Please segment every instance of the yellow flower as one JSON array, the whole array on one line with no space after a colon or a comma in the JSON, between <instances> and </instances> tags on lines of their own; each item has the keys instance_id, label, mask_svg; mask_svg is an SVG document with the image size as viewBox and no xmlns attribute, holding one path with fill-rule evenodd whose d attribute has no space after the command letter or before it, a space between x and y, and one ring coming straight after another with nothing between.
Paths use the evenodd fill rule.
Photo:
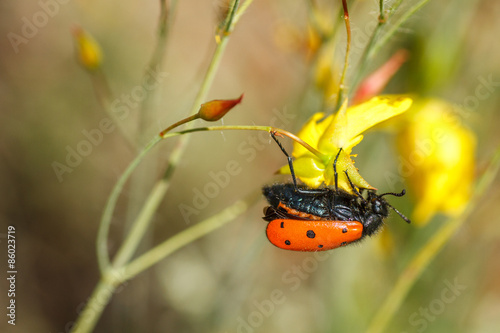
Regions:
<instances>
[{"instance_id":1,"label":"yellow flower","mask_svg":"<svg viewBox=\"0 0 500 333\"><path fill-rule=\"evenodd\" d=\"M407 115L406 124L398 135L397 141L402 160L401 174L407 179L411 191L417 201L412 220L423 225L429 221L436 213L441 212L452 217L462 212L470 198L474 173L475 138L474 134L460 123L460 119L453 110L453 106L445 101L434 99L419 100Z\"/></svg>"},{"instance_id":2,"label":"yellow flower","mask_svg":"<svg viewBox=\"0 0 500 333\"><path fill-rule=\"evenodd\" d=\"M337 161L338 187L352 193L352 189L344 172L347 171L350 179L356 187L374 189L359 174L351 158L352 148L363 139L362 133L371 127L381 122L404 112L409 108L412 102L410 98L402 96L381 96L375 97L364 103L347 108L346 102L336 114L325 117L324 113L315 113L298 134L299 137L322 154L317 156L298 143L294 143L293 156L295 158L294 167L297 177L309 187L316 188L324 184L329 186L335 184L333 165L336 156L342 148ZM281 173L290 173L287 165L280 170Z\"/></svg>"},{"instance_id":3,"label":"yellow flower","mask_svg":"<svg viewBox=\"0 0 500 333\"><path fill-rule=\"evenodd\" d=\"M99 44L95 41L93 37L81 28L76 26L73 31L73 35L76 43L78 60L86 69L92 71L96 69L101 65L102 59L102 55L101 50Z\"/></svg>"}]
</instances>

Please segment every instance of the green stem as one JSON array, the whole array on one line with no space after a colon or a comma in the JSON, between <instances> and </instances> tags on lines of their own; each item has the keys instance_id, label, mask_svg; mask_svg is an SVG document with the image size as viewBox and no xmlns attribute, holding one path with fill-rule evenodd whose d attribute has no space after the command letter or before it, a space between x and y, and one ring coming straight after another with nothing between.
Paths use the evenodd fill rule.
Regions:
<instances>
[{"instance_id":1,"label":"green stem","mask_svg":"<svg viewBox=\"0 0 500 333\"><path fill-rule=\"evenodd\" d=\"M118 252L113 266L117 268L126 263L134 254L151 221L153 216L171 184L170 180L176 167L182 156L188 141L188 135L180 138L178 143L171 153L166 170L162 178L156 182L152 190L138 216L132 225L132 228ZM197 118L199 106L205 99L216 73L228 41L228 34L223 34L221 39L216 48L213 56L198 93L193 104L190 112L190 116L162 131L162 136L168 130ZM227 15L233 18L237 8L232 5L231 12ZM232 29L234 21L232 19L224 26L228 29ZM185 126L190 129L193 123L189 123ZM155 139L161 138L161 136L157 136ZM238 2L236 0L232 4Z\"/></svg>"},{"instance_id":2,"label":"green stem","mask_svg":"<svg viewBox=\"0 0 500 333\"><path fill-rule=\"evenodd\" d=\"M119 279L118 276L109 271L102 276L95 288L83 310L80 314L75 324L72 328L72 333L87 333L93 331L103 311L113 294L116 290L117 286L121 283L122 279Z\"/></svg>"},{"instance_id":3,"label":"green stem","mask_svg":"<svg viewBox=\"0 0 500 333\"><path fill-rule=\"evenodd\" d=\"M391 27L373 47L367 54L367 59L368 61L372 59L374 55L378 53L378 52L398 30L405 22L426 4L430 0L421 0L416 4L405 12L397 22L393 25Z\"/></svg>"},{"instance_id":4,"label":"green stem","mask_svg":"<svg viewBox=\"0 0 500 333\"><path fill-rule=\"evenodd\" d=\"M139 257L126 266L116 269L109 267L103 273L90 298L72 330L72 333L87 333L93 330L105 307L120 284L132 278L141 272L152 266L172 253L195 240L204 236L221 227L242 214L260 198L260 189L250 194L245 198L236 202L222 211L170 238L154 248Z\"/></svg>"},{"instance_id":5,"label":"green stem","mask_svg":"<svg viewBox=\"0 0 500 333\"><path fill-rule=\"evenodd\" d=\"M143 75L144 80L151 76L151 71L157 71L161 70L163 61L165 57L170 29L177 6L178 0L173 0L171 5L168 5L166 0L160 0L160 13L157 30L157 37L156 44L148 64ZM146 89L146 94L144 98L141 102L139 118L138 138L138 142L142 142L143 136L147 135L146 128L151 122L151 116L150 105L152 97L156 90L154 87L152 91Z\"/></svg>"},{"instance_id":6,"label":"green stem","mask_svg":"<svg viewBox=\"0 0 500 333\"><path fill-rule=\"evenodd\" d=\"M190 110L189 116L194 116L198 111L201 104L206 98L209 89L213 81L224 52L228 42L228 36L225 32L219 40L199 90ZM172 152L161 182L162 181L167 183L164 185L165 194L169 187L171 178L177 166L181 159L189 140L189 136L182 136ZM233 6L233 12L229 14L233 18L235 9ZM192 128L192 123L187 125L186 128ZM231 29L233 25L229 23L229 28Z\"/></svg>"},{"instance_id":7,"label":"green stem","mask_svg":"<svg viewBox=\"0 0 500 333\"><path fill-rule=\"evenodd\" d=\"M122 188L131 173L137 166L144 156L162 137L156 136L133 162L126 171L126 174L120 178L119 183L115 186L106 206L101 223L100 230L98 236L98 257L101 270L105 267L109 265L109 259L107 253L107 240L110 222L115 205ZM139 226L134 225L138 223L137 219L132 225L132 230L136 229L140 231L145 231L155 211L155 205L148 200L160 201L168 189L170 183L169 180L175 167L178 163L182 155L184 148L187 143L186 137L183 137L172 153L167 170L162 180L160 180L163 184L154 186L156 194L150 194L145 204L146 209L143 208L139 214L140 222ZM196 114L199 106L204 99L212 82L222 55L228 40L225 35L215 50L215 51L206 74L191 110L190 115L192 116ZM120 256L120 262L131 253L133 254L143 234L129 235L124 242L128 247L125 249L120 248L119 253L122 252ZM132 238L132 240L127 239Z\"/></svg>"},{"instance_id":8,"label":"green stem","mask_svg":"<svg viewBox=\"0 0 500 333\"><path fill-rule=\"evenodd\" d=\"M245 125L225 125L223 126L215 126L195 128L187 129L182 131L171 133L163 134L162 138L167 138L190 133L206 131L238 130L247 130L264 131L276 134L287 137L302 145L303 147L307 149L313 154L321 159L327 158L327 156L311 146L300 138L293 134L285 130L269 126Z\"/></svg>"},{"instance_id":9,"label":"green stem","mask_svg":"<svg viewBox=\"0 0 500 333\"><path fill-rule=\"evenodd\" d=\"M393 5L389 10L388 16L387 19L390 19L395 13L399 8L403 1L404 0L396 0ZM380 0L380 2L383 2L383 0Z\"/></svg>"},{"instance_id":10,"label":"green stem","mask_svg":"<svg viewBox=\"0 0 500 333\"><path fill-rule=\"evenodd\" d=\"M384 0L379 0L379 22L385 22L384 4Z\"/></svg>"},{"instance_id":11,"label":"green stem","mask_svg":"<svg viewBox=\"0 0 500 333\"><path fill-rule=\"evenodd\" d=\"M242 16L253 1L254 0L246 0L237 10L234 16L233 21L233 27L230 27L231 30L234 27L235 23L239 21L241 17Z\"/></svg>"},{"instance_id":12,"label":"green stem","mask_svg":"<svg viewBox=\"0 0 500 333\"><path fill-rule=\"evenodd\" d=\"M234 18L236 13L239 6L240 0L233 0L229 5L228 13L225 18L223 22L221 22L221 32L224 36L228 34L232 31Z\"/></svg>"},{"instance_id":13,"label":"green stem","mask_svg":"<svg viewBox=\"0 0 500 333\"><path fill-rule=\"evenodd\" d=\"M386 22L389 19L385 17L384 10L384 0L379 0L379 17L377 25L374 30L369 40L359 61L359 66L354 81L353 79L352 90L350 91L355 91L360 81L364 74L368 61L367 62L369 52L370 52L382 29ZM393 8L395 11L396 5Z\"/></svg>"},{"instance_id":14,"label":"green stem","mask_svg":"<svg viewBox=\"0 0 500 333\"><path fill-rule=\"evenodd\" d=\"M179 233L160 244L139 257L124 267L122 272L124 280L130 279L157 263L182 247L204 236L233 220L238 216L242 214L260 198L260 190L255 191L243 199L238 201L220 212L205 220Z\"/></svg>"},{"instance_id":15,"label":"green stem","mask_svg":"<svg viewBox=\"0 0 500 333\"><path fill-rule=\"evenodd\" d=\"M344 67L339 83L339 91L335 111L338 111L343 103L344 96L346 88L345 87L345 79L348 67L351 43L351 32L349 14L346 0L342 0L344 14L344 18L346 30L347 37L346 48Z\"/></svg>"},{"instance_id":16,"label":"green stem","mask_svg":"<svg viewBox=\"0 0 500 333\"><path fill-rule=\"evenodd\" d=\"M155 137L139 154L131 163L122 175L113 189L109 197L104 210L99 228L96 242L98 263L102 274L109 268L110 263L107 246L107 241L111 222L115 206L123 187L133 172L151 149L159 142L161 141L161 137Z\"/></svg>"},{"instance_id":17,"label":"green stem","mask_svg":"<svg viewBox=\"0 0 500 333\"><path fill-rule=\"evenodd\" d=\"M122 267L126 263L128 262L135 252L139 244L147 230L151 217L157 209L163 198L166 190L166 186L165 182L161 181L156 183L146 200L135 221L125 240L116 255L113 261L113 267L118 268Z\"/></svg>"},{"instance_id":18,"label":"green stem","mask_svg":"<svg viewBox=\"0 0 500 333\"><path fill-rule=\"evenodd\" d=\"M394 287L377 312L369 327L368 332L372 333L387 332L387 325L400 307L410 290L423 272L444 246L469 217L486 190L492 183L500 168L500 148L499 146L487 169L478 182L474 194L465 211L458 217L451 219L443 225L413 258L398 279Z\"/></svg>"},{"instance_id":19,"label":"green stem","mask_svg":"<svg viewBox=\"0 0 500 333\"><path fill-rule=\"evenodd\" d=\"M175 123L168 127L159 134L162 138L164 135L172 130L177 127L186 123L190 122L199 118L199 114L197 113L196 113Z\"/></svg>"},{"instance_id":20,"label":"green stem","mask_svg":"<svg viewBox=\"0 0 500 333\"><path fill-rule=\"evenodd\" d=\"M404 23L428 2L430 0L422 0L405 12L395 24L384 34L382 38L378 39L384 25L390 20L391 20L397 10L402 5L402 0L397 0L389 11L388 15L386 17L383 11L383 0L380 0L379 5L380 11L378 23L360 59L357 73L352 85L352 91L355 91L359 84L364 74L367 64L371 62L373 58L379 51L393 36Z\"/></svg>"}]
</instances>

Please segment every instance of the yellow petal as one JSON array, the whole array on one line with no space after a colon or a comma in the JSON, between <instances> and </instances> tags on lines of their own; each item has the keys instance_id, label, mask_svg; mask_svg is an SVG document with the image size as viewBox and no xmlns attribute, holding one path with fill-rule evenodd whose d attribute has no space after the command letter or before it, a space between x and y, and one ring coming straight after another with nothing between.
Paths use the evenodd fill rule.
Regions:
<instances>
[{"instance_id":1,"label":"yellow petal","mask_svg":"<svg viewBox=\"0 0 500 333\"><path fill-rule=\"evenodd\" d=\"M348 133L347 101L347 99L343 104L338 112L334 115L328 117L323 121L328 125L319 140L318 144L318 148L322 153L331 155L336 154L339 148L345 148L346 144L350 138L346 140Z\"/></svg>"},{"instance_id":2,"label":"yellow petal","mask_svg":"<svg viewBox=\"0 0 500 333\"><path fill-rule=\"evenodd\" d=\"M342 151L339 156L336 166L338 177L338 187L352 194L352 188L344 171L347 171L349 178L354 185L359 188L366 188L373 189L373 187L366 182L359 173L352 160L346 152ZM325 184L331 186L335 184L335 180L333 164L335 159L334 157L330 162L326 168L324 172Z\"/></svg>"},{"instance_id":3,"label":"yellow petal","mask_svg":"<svg viewBox=\"0 0 500 333\"><path fill-rule=\"evenodd\" d=\"M346 137L352 138L362 133L377 124L390 118L398 115L408 110L412 103L412 101L409 97L394 95L389 95L385 96L378 96L373 98L366 102L349 108L347 113L348 120Z\"/></svg>"},{"instance_id":4,"label":"yellow petal","mask_svg":"<svg viewBox=\"0 0 500 333\"><path fill-rule=\"evenodd\" d=\"M323 127L326 126L322 123L317 122L324 117L324 113L320 112L313 115L305 124L297 135L299 137L307 143L316 149L319 138L323 132ZM293 148L293 157L299 157L310 152L300 144L294 141Z\"/></svg>"},{"instance_id":5,"label":"yellow petal","mask_svg":"<svg viewBox=\"0 0 500 333\"><path fill-rule=\"evenodd\" d=\"M347 108L344 106L339 110L322 137L320 139L318 145L319 149L326 152L332 147L343 148L350 151L354 144L358 144L360 140L352 140L368 129L379 123L404 112L411 106L412 101L409 97L394 95L387 96L377 96L364 103Z\"/></svg>"}]
</instances>

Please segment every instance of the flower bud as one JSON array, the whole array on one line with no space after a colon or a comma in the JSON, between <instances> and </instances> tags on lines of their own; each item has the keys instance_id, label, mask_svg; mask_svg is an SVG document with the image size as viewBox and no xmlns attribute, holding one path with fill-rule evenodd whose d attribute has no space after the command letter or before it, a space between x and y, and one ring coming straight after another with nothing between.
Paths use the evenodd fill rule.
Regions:
<instances>
[{"instance_id":1,"label":"flower bud","mask_svg":"<svg viewBox=\"0 0 500 333\"><path fill-rule=\"evenodd\" d=\"M216 121L220 119L234 107L241 102L243 97L243 93L239 98L230 100L213 100L205 103L201 105L198 113L198 117L206 121Z\"/></svg>"},{"instance_id":2,"label":"flower bud","mask_svg":"<svg viewBox=\"0 0 500 333\"><path fill-rule=\"evenodd\" d=\"M92 71L97 69L101 65L102 59L102 55L100 47L91 35L86 32L80 27L75 27L72 32L76 43L78 60L86 69Z\"/></svg>"}]
</instances>

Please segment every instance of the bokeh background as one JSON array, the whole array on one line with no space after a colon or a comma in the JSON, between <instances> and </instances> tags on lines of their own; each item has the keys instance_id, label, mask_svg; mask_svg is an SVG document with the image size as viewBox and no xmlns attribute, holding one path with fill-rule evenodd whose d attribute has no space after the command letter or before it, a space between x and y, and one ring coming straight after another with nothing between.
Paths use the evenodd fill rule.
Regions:
<instances>
[{"instance_id":1,"label":"bokeh background","mask_svg":"<svg viewBox=\"0 0 500 333\"><path fill-rule=\"evenodd\" d=\"M112 187L135 154L118 130L110 131L60 180L53 170L53 162L65 163L68 152L86 138L83 132L94 130L106 116L98 100L89 74L77 62L71 29L79 25L94 36L101 46L104 58L102 67L115 98L129 94L140 82L155 45L159 1L3 1L0 5L0 160L1 309L6 309L6 226L16 226L17 247L16 326L8 325L2 313L1 332L67 332L99 279L94 243L101 214ZM385 232L358 245L317 255L279 250L267 242L262 214L263 199L244 214L222 228L185 247L119 288L99 321L95 332L363 332L411 257L447 219L438 215L425 227L408 226L395 215L388 220ZM477 135L476 175L481 175L500 141L499 114L500 69L498 35L500 31L500 2L483 0L469 1L432 1L414 15L368 65L368 71L374 70L399 48L406 48L411 55L384 92L440 97L461 106L467 96L475 96L484 79L494 83L463 123ZM273 122L295 133L309 116L321 110L322 101L310 55L311 45L308 24L309 2L255 0L233 33L208 99L234 98L245 92L244 102L224 118L224 124L267 125ZM419 279L389 325L389 332L498 332L500 307L500 218L500 180L496 179L459 232L455 234ZM264 185L281 179L273 174L286 160L268 136L254 132L194 133L141 251L210 216ZM215 45L214 36L218 14L226 3L218 1L179 1L172 24L162 70L164 75L149 106L153 113L146 132L150 137L187 114ZM361 175L381 191L390 190L384 172L399 172L393 135L374 131L354 150ZM110 252L115 252L149 185L163 170L176 141L171 139L157 148L142 186L128 186L121 197L111 229ZM356 75L356 64L378 14L377 1L349 1L353 31L353 48L347 83ZM209 203L186 220L179 207L193 204L196 192L213 181L211 175L226 169L230 161L236 161L241 168ZM15 48L8 33L22 34L27 21L31 22L46 7L53 14ZM133 138L137 134L139 107L133 107L122 125ZM318 1L318 6L340 22L340 1ZM409 196L391 201L403 212L410 215L414 204ZM337 43L341 46L346 37L340 23ZM344 45L335 54L341 66ZM415 1L405 1L401 12ZM282 140L289 150L291 142Z\"/></svg>"}]
</instances>

